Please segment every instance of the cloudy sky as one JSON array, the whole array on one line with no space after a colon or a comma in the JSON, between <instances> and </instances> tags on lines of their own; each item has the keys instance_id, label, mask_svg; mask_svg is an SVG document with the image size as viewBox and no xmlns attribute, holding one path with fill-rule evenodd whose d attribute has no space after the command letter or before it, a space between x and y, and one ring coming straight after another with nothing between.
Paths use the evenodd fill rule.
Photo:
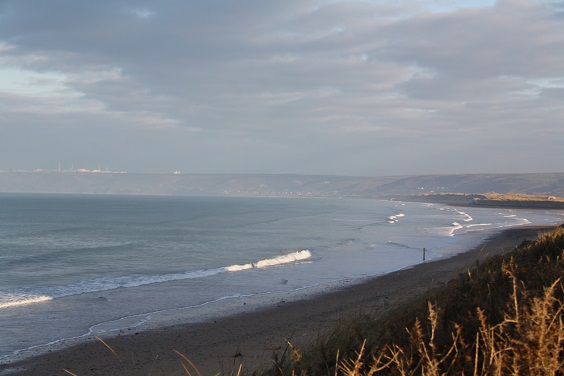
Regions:
<instances>
[{"instance_id":1,"label":"cloudy sky","mask_svg":"<svg viewBox=\"0 0 564 376\"><path fill-rule=\"evenodd\" d=\"M523 172L564 172L564 2L531 0L361 0L161 0L157 1L121 0L0 0L0 170L66 169L70 167L135 172L168 173L177 170L187 173L287 173L357 175L393 175L442 173Z\"/></svg>"}]
</instances>

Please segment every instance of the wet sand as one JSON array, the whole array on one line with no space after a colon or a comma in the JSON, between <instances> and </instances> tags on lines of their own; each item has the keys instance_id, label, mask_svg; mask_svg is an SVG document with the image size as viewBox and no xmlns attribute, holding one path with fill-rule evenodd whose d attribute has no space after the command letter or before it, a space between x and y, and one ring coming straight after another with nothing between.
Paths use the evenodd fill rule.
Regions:
<instances>
[{"instance_id":1,"label":"wet sand","mask_svg":"<svg viewBox=\"0 0 564 376\"><path fill-rule=\"evenodd\" d=\"M67 370L77 375L187 375L181 364L182 357L174 349L190 359L202 375L228 374L242 364L244 371L271 367L273 349L285 349L288 340L295 346L301 346L315 340L319 334L338 320L368 311L378 314L421 295L428 290L445 283L474 266L477 260L511 251L525 239L534 239L540 234L552 229L556 226L536 226L509 229L491 237L478 247L450 258L419 265L368 280L363 283L324 293L310 299L288 302L281 301L275 306L203 323L177 325L165 328L117 336L106 340L115 354L100 342L85 343L8 365L0 365L0 375L68 375ZM197 374L191 367L190 374Z\"/></svg>"}]
</instances>

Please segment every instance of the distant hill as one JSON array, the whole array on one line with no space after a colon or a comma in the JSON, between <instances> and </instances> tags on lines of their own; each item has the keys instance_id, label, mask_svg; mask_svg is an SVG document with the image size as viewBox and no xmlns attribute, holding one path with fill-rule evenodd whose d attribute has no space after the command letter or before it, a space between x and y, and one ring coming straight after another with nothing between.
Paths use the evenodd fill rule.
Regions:
<instances>
[{"instance_id":1,"label":"distant hill","mask_svg":"<svg viewBox=\"0 0 564 376\"><path fill-rule=\"evenodd\" d=\"M486 174L432 175L389 177L358 177L317 175L205 174L142 174L78 172L0 172L0 192L41 193L116 194L169 195L212 195L318 197L338 197L343 196L366 197L380 197L395 195L432 194L451 192L473 194L492 192L501 193L516 193L564 197L564 173L514 174Z\"/></svg>"},{"instance_id":2,"label":"distant hill","mask_svg":"<svg viewBox=\"0 0 564 376\"><path fill-rule=\"evenodd\" d=\"M355 194L393 181L397 178L368 178L325 176L287 175L264 175L164 174L128 174L63 172L36 173L26 172L17 173L5 172L0 174L0 192L57 193L169 195L232 195L255 196L334 196Z\"/></svg>"},{"instance_id":3,"label":"distant hill","mask_svg":"<svg viewBox=\"0 0 564 376\"><path fill-rule=\"evenodd\" d=\"M464 193L486 193L490 192L503 193L519 193L535 195L541 195L564 196L564 173L538 173L536 174L476 174L454 175L429 175L401 178L382 187L379 189L390 194L394 192L398 194L433 193L451 192Z\"/></svg>"}]
</instances>

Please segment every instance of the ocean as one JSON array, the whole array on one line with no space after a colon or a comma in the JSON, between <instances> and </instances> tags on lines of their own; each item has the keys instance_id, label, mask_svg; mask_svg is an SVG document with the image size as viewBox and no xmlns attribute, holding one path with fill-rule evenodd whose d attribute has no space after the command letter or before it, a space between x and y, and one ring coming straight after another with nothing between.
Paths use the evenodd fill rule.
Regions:
<instances>
[{"instance_id":1,"label":"ocean","mask_svg":"<svg viewBox=\"0 0 564 376\"><path fill-rule=\"evenodd\" d=\"M215 197L0 194L0 362L4 363L86 340L186 322L195 322L262 307L285 300L299 299L423 262L423 249L428 263L475 247L487 237L505 228L530 224L557 224L563 222L564 213L552 211L447 207L439 204L396 202L364 199Z\"/></svg>"}]
</instances>

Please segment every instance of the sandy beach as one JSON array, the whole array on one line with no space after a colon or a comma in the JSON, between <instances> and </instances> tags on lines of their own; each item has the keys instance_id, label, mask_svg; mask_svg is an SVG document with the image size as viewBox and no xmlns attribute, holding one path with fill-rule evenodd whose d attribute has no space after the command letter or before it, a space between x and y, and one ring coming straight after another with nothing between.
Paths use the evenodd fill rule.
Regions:
<instances>
[{"instance_id":1,"label":"sandy beach","mask_svg":"<svg viewBox=\"0 0 564 376\"><path fill-rule=\"evenodd\" d=\"M285 349L287 339L295 346L305 345L340 318L346 318L364 311L382 313L448 281L472 267L476 262L489 256L511 251L525 239L531 239L553 228L545 226L510 228L490 238L478 247L450 258L420 265L368 280L360 284L324 293L310 299L288 302L281 301L273 307L245 313L204 323L186 324L140 332L131 331L107 340L108 345L116 352L117 356L100 342L87 343L53 352L12 364L0 365L0 375L69 375L66 370L78 375L186 375L180 362L181 358L174 350L179 351L194 363L202 375L227 374L242 363L244 369L268 368L272 365L271 357L274 349Z\"/></svg>"}]
</instances>

